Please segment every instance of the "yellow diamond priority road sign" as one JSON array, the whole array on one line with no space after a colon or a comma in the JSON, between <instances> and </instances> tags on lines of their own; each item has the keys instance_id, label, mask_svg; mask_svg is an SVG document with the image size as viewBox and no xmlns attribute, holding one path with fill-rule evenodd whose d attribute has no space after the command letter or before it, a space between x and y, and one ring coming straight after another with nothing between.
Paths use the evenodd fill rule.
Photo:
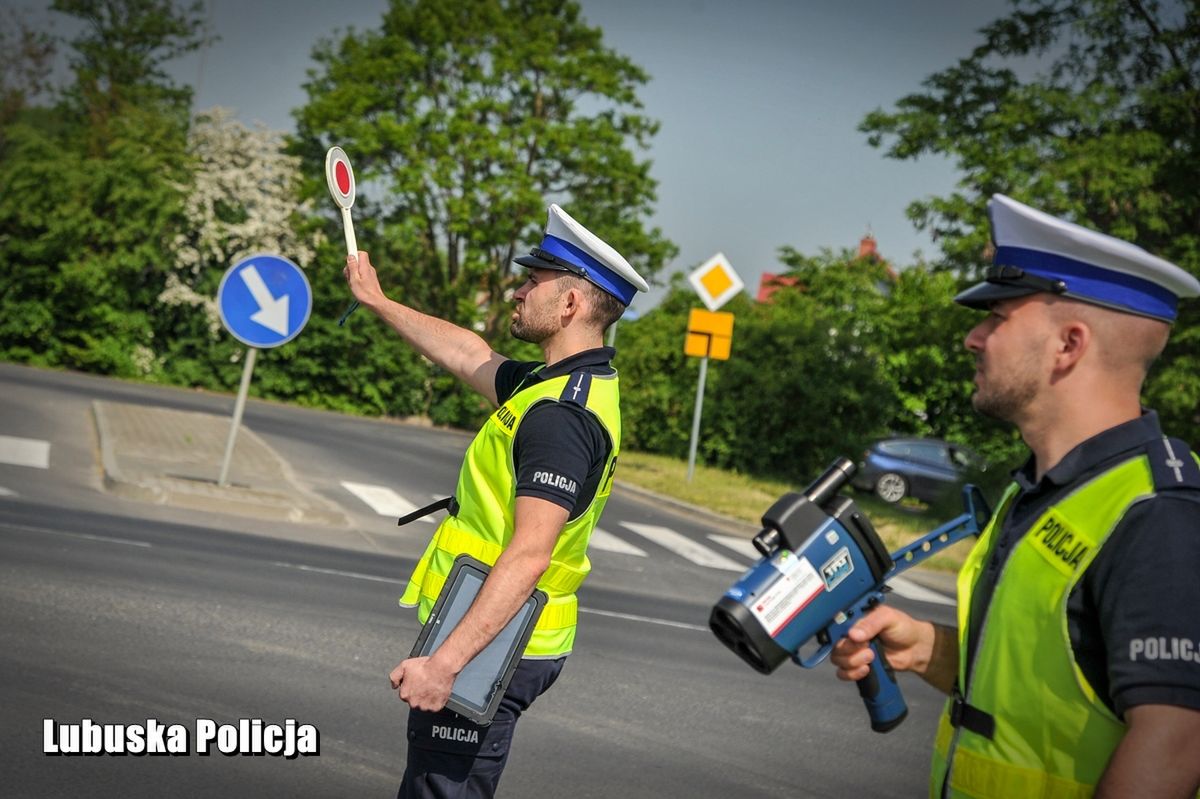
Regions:
<instances>
[{"instance_id":1,"label":"yellow diamond priority road sign","mask_svg":"<svg viewBox=\"0 0 1200 799\"><path fill-rule=\"evenodd\" d=\"M710 311L716 311L730 299L744 288L744 282L734 270L723 253L717 253L688 275L688 280L701 299Z\"/></svg>"}]
</instances>

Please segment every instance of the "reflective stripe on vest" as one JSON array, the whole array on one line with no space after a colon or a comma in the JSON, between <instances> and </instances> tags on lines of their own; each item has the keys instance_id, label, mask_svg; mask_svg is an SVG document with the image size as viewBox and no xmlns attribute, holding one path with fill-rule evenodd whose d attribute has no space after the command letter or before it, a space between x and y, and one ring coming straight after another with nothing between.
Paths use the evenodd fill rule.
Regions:
<instances>
[{"instance_id":1,"label":"reflective stripe on vest","mask_svg":"<svg viewBox=\"0 0 1200 799\"><path fill-rule=\"evenodd\" d=\"M418 607L419 622L425 623L457 554L467 553L490 565L496 562L514 533L515 475L511 449L522 418L535 404L572 396L567 383L576 373L546 380L516 392L489 417L466 452L455 493L459 506L458 513L443 520L414 571L399 604ZM599 421L613 443L592 503L576 518L568 521L556 541L549 566L536 585L548 594L548 599L523 656L549 658L568 654L573 647L578 608L575 592L591 570L586 551L590 537L610 494L620 438L619 394L617 377L591 375L586 397L579 403Z\"/></svg>"},{"instance_id":2,"label":"reflective stripe on vest","mask_svg":"<svg viewBox=\"0 0 1200 799\"><path fill-rule=\"evenodd\" d=\"M951 727L949 700L939 723L930 786L931 796L942 796L943 784L949 768L948 796L993 797L1090 797L1126 727L1100 700L1075 661L1067 625L1067 598L1128 508L1155 493L1147 457L1141 454L1093 478L1047 510L1016 543L999 576L985 615L972 664L965 663L972 593L1018 488L1010 485L998 511L967 558L958 577L959 655L958 685L967 687L966 702L994 716L996 728L991 740L963 728Z\"/></svg>"}]
</instances>

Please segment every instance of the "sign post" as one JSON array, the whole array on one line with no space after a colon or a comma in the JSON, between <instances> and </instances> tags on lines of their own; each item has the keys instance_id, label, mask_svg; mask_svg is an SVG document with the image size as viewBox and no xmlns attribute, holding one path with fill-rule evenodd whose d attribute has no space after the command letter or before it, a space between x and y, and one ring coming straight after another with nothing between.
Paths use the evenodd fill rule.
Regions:
<instances>
[{"instance_id":1,"label":"sign post","mask_svg":"<svg viewBox=\"0 0 1200 799\"><path fill-rule=\"evenodd\" d=\"M685 340L685 355L701 358L690 442L686 480L690 483L693 479L709 357L724 361L730 357L734 315L717 310L743 289L744 283L729 263L723 253L717 253L688 275L688 280L709 310L692 309L689 314L688 328Z\"/></svg>"},{"instance_id":2,"label":"sign post","mask_svg":"<svg viewBox=\"0 0 1200 799\"><path fill-rule=\"evenodd\" d=\"M311 315L312 293L305 274L296 264L280 256L264 254L245 258L226 271L219 286L217 302L222 321L228 331L248 348L218 482L221 487L226 485L237 433L241 420L258 349L275 347L290 341L299 334Z\"/></svg>"},{"instance_id":3,"label":"sign post","mask_svg":"<svg viewBox=\"0 0 1200 799\"><path fill-rule=\"evenodd\" d=\"M327 151L325 162L327 185L332 198L341 211L347 250L347 255L357 255L358 249L350 210L354 203L356 191L356 183L353 171L348 157L340 147L334 146ZM349 316L359 305L356 299L352 301L338 321L338 326L343 326Z\"/></svg>"},{"instance_id":4,"label":"sign post","mask_svg":"<svg viewBox=\"0 0 1200 799\"><path fill-rule=\"evenodd\" d=\"M734 317L733 313L705 311L701 309L692 309L689 314L688 325L684 349L685 355L701 358L688 458L687 482L691 482L693 477L709 358L727 360L730 355Z\"/></svg>"}]
</instances>

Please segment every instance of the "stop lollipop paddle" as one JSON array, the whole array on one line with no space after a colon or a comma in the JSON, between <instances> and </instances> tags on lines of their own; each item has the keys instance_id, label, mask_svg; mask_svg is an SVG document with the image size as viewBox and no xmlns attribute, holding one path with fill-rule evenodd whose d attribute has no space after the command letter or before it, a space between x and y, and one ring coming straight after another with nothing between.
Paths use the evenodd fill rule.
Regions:
<instances>
[{"instance_id":1,"label":"stop lollipop paddle","mask_svg":"<svg viewBox=\"0 0 1200 799\"><path fill-rule=\"evenodd\" d=\"M357 255L357 246L350 209L354 203L356 184L350 162L344 151L339 146L333 146L326 152L325 167L328 188L335 203L341 210L348 255ZM337 325L342 326L353 311L360 305L355 299L348 307L339 320Z\"/></svg>"}]
</instances>

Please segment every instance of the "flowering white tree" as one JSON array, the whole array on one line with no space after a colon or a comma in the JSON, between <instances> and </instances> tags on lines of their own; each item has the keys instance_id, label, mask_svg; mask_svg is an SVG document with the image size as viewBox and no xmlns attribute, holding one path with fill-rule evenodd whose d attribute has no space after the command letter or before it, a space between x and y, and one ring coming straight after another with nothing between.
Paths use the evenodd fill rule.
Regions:
<instances>
[{"instance_id":1,"label":"flowering white tree","mask_svg":"<svg viewBox=\"0 0 1200 799\"><path fill-rule=\"evenodd\" d=\"M197 116L189 134L189 152L195 160L193 179L186 198L187 232L178 238L175 245L176 262L158 299L165 304L192 306L205 313L210 337L216 339L221 326L214 292L220 275L231 265L255 253L281 254L305 268L312 260L321 236L318 232L304 238L296 232L298 217L308 212L310 203L298 204L300 176L298 158L283 153L283 134L260 125L252 129L235 119L229 109L215 107Z\"/></svg>"}]
</instances>

